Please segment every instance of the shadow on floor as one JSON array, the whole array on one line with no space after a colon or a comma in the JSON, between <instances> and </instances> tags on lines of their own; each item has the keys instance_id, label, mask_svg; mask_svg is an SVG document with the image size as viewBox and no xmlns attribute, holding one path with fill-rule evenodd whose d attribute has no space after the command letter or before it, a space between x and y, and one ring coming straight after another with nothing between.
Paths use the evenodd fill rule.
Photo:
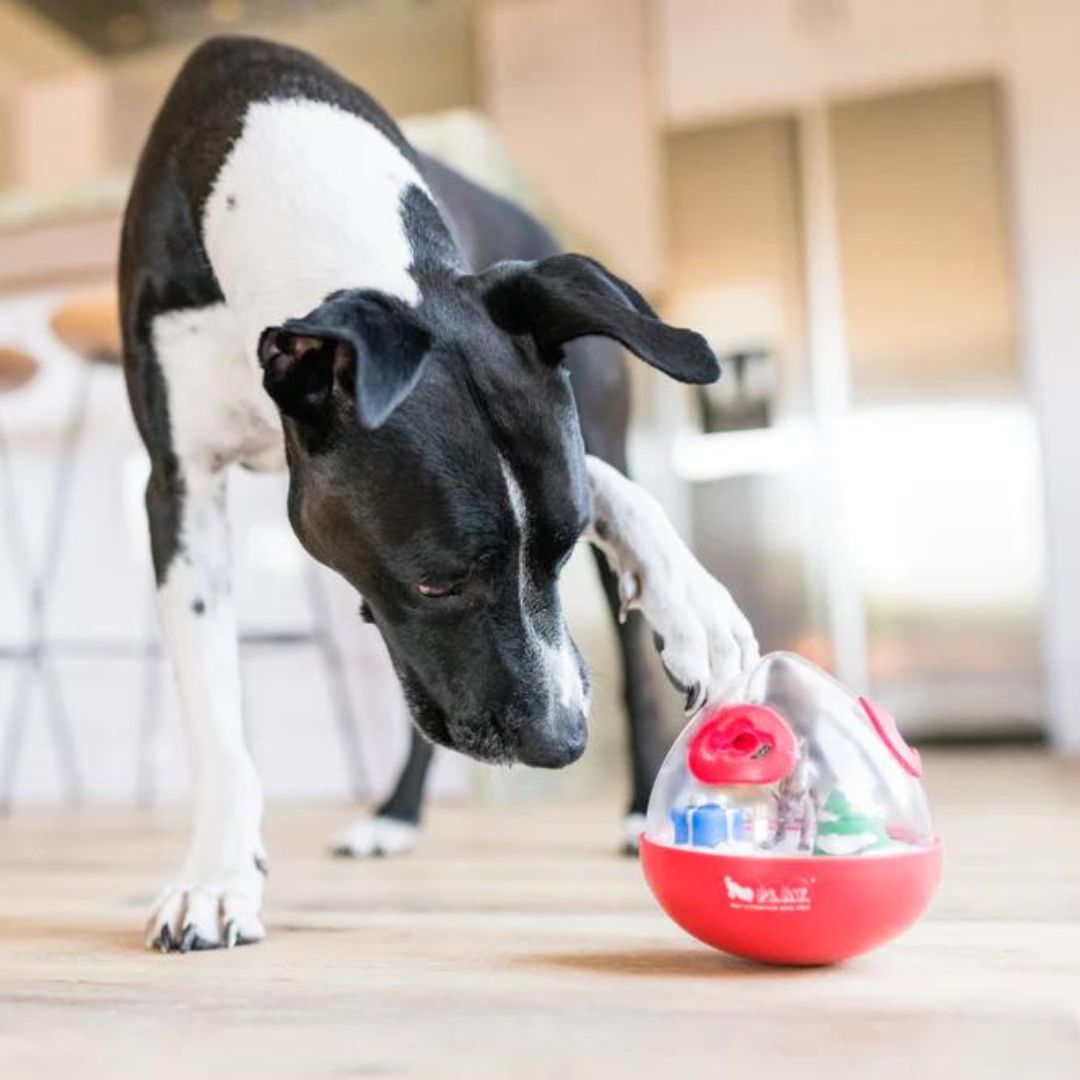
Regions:
<instances>
[{"instance_id":1,"label":"shadow on floor","mask_svg":"<svg viewBox=\"0 0 1080 1080\"><path fill-rule=\"evenodd\" d=\"M723 978L788 979L812 974L814 968L791 968L769 967L718 952L690 949L653 949L630 951L526 954L517 958L516 963L532 967L543 967L602 975L672 978Z\"/></svg>"}]
</instances>

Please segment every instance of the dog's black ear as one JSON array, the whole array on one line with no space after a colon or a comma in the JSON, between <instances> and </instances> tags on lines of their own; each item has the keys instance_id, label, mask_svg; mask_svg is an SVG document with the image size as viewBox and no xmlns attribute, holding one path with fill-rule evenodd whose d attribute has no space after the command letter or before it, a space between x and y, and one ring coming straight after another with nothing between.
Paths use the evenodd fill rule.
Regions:
<instances>
[{"instance_id":1,"label":"dog's black ear","mask_svg":"<svg viewBox=\"0 0 1080 1080\"><path fill-rule=\"evenodd\" d=\"M682 382L702 384L715 381L720 375L719 361L703 337L695 332L670 326L661 321L645 299L632 287L591 258L577 254L561 254L535 262L499 262L475 278L492 321L511 334L532 336L542 356L553 364L562 359L562 346L573 339L588 336L605 336L617 340L649 364Z\"/></svg>"},{"instance_id":2,"label":"dog's black ear","mask_svg":"<svg viewBox=\"0 0 1080 1080\"><path fill-rule=\"evenodd\" d=\"M261 335L258 348L259 359L263 372L263 385L283 414L311 427L322 426L329 419L336 368L346 362L344 349L340 342L313 335L301 335L289 332L281 327L268 327Z\"/></svg>"},{"instance_id":3,"label":"dog's black ear","mask_svg":"<svg viewBox=\"0 0 1080 1080\"><path fill-rule=\"evenodd\" d=\"M335 386L354 396L360 424L369 429L379 428L418 383L431 348L431 335L418 323L410 307L382 294L360 291L335 293L308 315L265 330L259 340L258 355L263 371L263 385L283 413L314 427L326 423L330 419Z\"/></svg>"}]
</instances>

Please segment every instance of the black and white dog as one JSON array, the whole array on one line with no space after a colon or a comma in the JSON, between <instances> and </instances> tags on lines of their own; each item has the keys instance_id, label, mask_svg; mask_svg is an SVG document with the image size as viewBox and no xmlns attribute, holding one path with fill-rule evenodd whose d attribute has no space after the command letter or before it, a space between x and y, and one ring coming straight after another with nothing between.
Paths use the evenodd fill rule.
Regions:
<instances>
[{"instance_id":1,"label":"black and white dog","mask_svg":"<svg viewBox=\"0 0 1080 1080\"><path fill-rule=\"evenodd\" d=\"M419 731L397 789L375 817L345 833L342 845L355 853L398 850L411 844L433 742L484 760L560 768L585 749L589 678L564 623L557 587L560 569L583 533L605 554L602 570L613 610L639 608L652 626L665 666L693 709L756 653L753 633L725 590L692 559L653 500L625 478L626 374L613 339L675 379L706 383L718 375L717 362L701 336L664 325L635 290L587 257L559 253L547 232L520 211L413 149L374 100L309 56L268 42L227 37L208 41L189 58L161 109L140 162L123 227L120 280L126 374L132 406L152 464L146 504L165 640L178 676L196 783L192 842L182 873L156 901L147 931L150 944L183 951L259 940L265 867L259 784L242 736L236 619L231 596L224 482L229 465L289 470L288 516L306 550L352 583L385 641ZM662 749L638 617L620 626L633 750L632 815L641 815Z\"/></svg>"}]
</instances>

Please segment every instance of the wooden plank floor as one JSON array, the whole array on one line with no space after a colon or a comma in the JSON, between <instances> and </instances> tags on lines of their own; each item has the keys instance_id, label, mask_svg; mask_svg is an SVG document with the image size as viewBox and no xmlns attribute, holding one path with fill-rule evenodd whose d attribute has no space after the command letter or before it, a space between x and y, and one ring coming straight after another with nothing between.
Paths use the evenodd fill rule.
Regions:
<instances>
[{"instance_id":1,"label":"wooden plank floor","mask_svg":"<svg viewBox=\"0 0 1080 1080\"><path fill-rule=\"evenodd\" d=\"M366 863L329 860L320 847L348 809L276 807L267 820L272 869L267 942L231 952L163 956L143 950L139 930L150 895L183 850L177 819L119 809L75 814L23 812L0 824L0 1075L4 1080L133 1077L615 1077L981 1078L1080 1078L1080 770L1035 753L934 754L929 763L937 823L948 844L945 886L928 917L894 945L840 967L805 971L764 970L699 947L663 918L647 893L635 863L610 855L615 804L505 808L433 807L424 846L412 856Z\"/></svg>"}]
</instances>

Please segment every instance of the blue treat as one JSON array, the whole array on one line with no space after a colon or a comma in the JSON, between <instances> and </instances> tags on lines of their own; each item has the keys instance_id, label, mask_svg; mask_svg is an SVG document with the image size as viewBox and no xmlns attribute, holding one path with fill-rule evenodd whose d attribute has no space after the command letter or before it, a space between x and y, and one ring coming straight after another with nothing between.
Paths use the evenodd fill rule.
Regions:
<instances>
[{"instance_id":1,"label":"blue treat","mask_svg":"<svg viewBox=\"0 0 1080 1080\"><path fill-rule=\"evenodd\" d=\"M677 844L687 844L689 840L689 830L688 817L690 812L686 809L681 809L673 808L669 814L670 818L674 827L674 842Z\"/></svg>"},{"instance_id":2,"label":"blue treat","mask_svg":"<svg viewBox=\"0 0 1080 1080\"><path fill-rule=\"evenodd\" d=\"M695 808L690 815L690 824L691 842L693 846L714 848L728 839L727 816L725 808L719 805L711 803Z\"/></svg>"}]
</instances>

